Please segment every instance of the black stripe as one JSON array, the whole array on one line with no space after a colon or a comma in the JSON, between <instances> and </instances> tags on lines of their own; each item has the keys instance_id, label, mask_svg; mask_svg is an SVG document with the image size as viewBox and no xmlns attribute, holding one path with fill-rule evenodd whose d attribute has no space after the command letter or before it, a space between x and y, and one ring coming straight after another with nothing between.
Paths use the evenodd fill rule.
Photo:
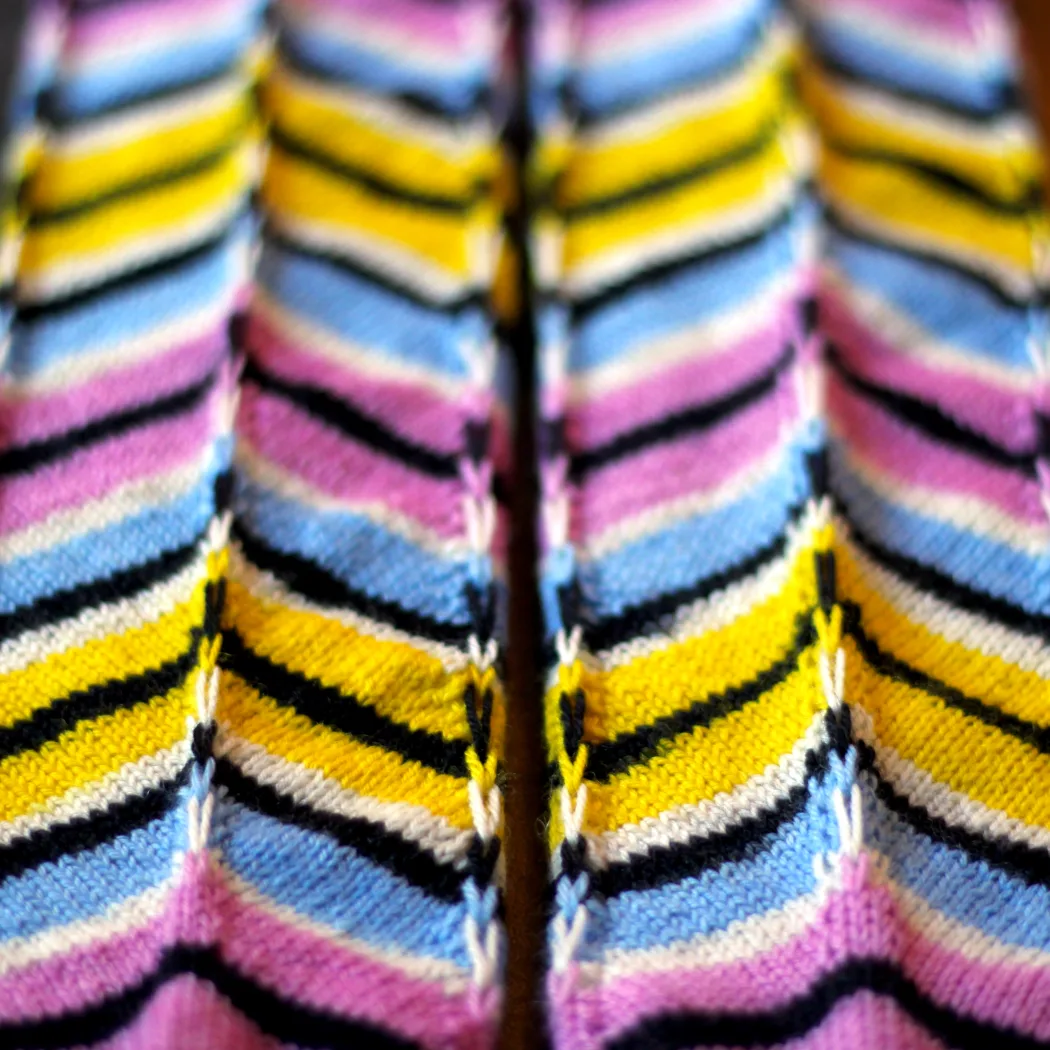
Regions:
<instances>
[{"instance_id":1,"label":"black stripe","mask_svg":"<svg viewBox=\"0 0 1050 1050\"><path fill-rule=\"evenodd\" d=\"M426 474L443 479L458 477L457 456L440 453L408 440L383 423L367 415L349 403L309 384L293 382L265 370L250 356L243 370L243 380L298 407L337 430L347 437Z\"/></svg>"},{"instance_id":2,"label":"black stripe","mask_svg":"<svg viewBox=\"0 0 1050 1050\"><path fill-rule=\"evenodd\" d=\"M586 321L592 314L632 293L646 290L673 280L676 275L698 264L713 265L736 253L759 245L768 237L788 227L795 215L797 204L793 201L758 229L749 232L732 241L700 247L686 255L663 260L637 270L615 282L569 302L573 324L578 325Z\"/></svg>"},{"instance_id":3,"label":"black stripe","mask_svg":"<svg viewBox=\"0 0 1050 1050\"><path fill-rule=\"evenodd\" d=\"M269 131L269 141L285 154L359 185L375 195L413 206L456 215L464 214L481 200L486 188L486 182L478 182L467 196L453 196L428 192L400 185L378 175L370 169L354 165L325 153L298 139L289 131L273 122Z\"/></svg>"},{"instance_id":4,"label":"black stripe","mask_svg":"<svg viewBox=\"0 0 1050 1050\"><path fill-rule=\"evenodd\" d=\"M201 536L192 542L161 554L150 561L70 589L52 594L0 616L0 640L5 640L47 624L71 618L87 608L93 608L138 594L178 574L198 555Z\"/></svg>"},{"instance_id":5,"label":"black stripe","mask_svg":"<svg viewBox=\"0 0 1050 1050\"><path fill-rule=\"evenodd\" d=\"M926 248L912 244L904 245L859 225L848 215L837 210L832 200L822 196L824 221L831 230L852 240L948 271L976 285L1007 307L1024 309L1036 304L1036 295L1018 296L981 271L976 270L949 254L938 252L933 247Z\"/></svg>"},{"instance_id":6,"label":"black stripe","mask_svg":"<svg viewBox=\"0 0 1050 1050\"><path fill-rule=\"evenodd\" d=\"M365 744L380 747L441 773L455 777L467 777L466 740L449 740L440 734L413 728L382 715L377 709L354 696L276 663L253 651L233 627L223 630L223 642L220 659L223 666L262 694L283 706L290 707L316 724L326 726L353 737Z\"/></svg>"},{"instance_id":7,"label":"black stripe","mask_svg":"<svg viewBox=\"0 0 1050 1050\"><path fill-rule=\"evenodd\" d=\"M670 414L618 435L604 445L573 454L570 460L570 479L578 483L589 473L626 457L639 454L652 446L670 442L687 435L693 435L714 427L758 402L774 394L780 377L794 362L794 349L790 345L767 370L731 392L717 399Z\"/></svg>"},{"instance_id":8,"label":"black stripe","mask_svg":"<svg viewBox=\"0 0 1050 1050\"><path fill-rule=\"evenodd\" d=\"M851 518L848 507L844 507L839 500L845 516L850 522L850 539L876 562L896 575L912 587L930 593L946 602L1023 633L1050 640L1050 617L1029 612L1005 600L962 584L950 576L884 546L863 532Z\"/></svg>"},{"instance_id":9,"label":"black stripe","mask_svg":"<svg viewBox=\"0 0 1050 1050\"><path fill-rule=\"evenodd\" d=\"M690 605L735 583L752 576L783 554L787 543L787 527L799 517L803 507L788 508L784 528L773 536L765 545L739 562L686 587L661 594L608 617L586 619L582 625L587 649L594 652L608 649L637 637L671 631L676 613L684 606Z\"/></svg>"},{"instance_id":10,"label":"black stripe","mask_svg":"<svg viewBox=\"0 0 1050 1050\"><path fill-rule=\"evenodd\" d=\"M1045 754L1050 755L1050 728L1018 717L969 695L910 665L880 647L877 641L866 633L862 625L860 608L854 602L842 602L844 617L844 628L854 640L867 663L885 677L902 682L943 701L952 708L1021 741Z\"/></svg>"},{"instance_id":11,"label":"black stripe","mask_svg":"<svg viewBox=\"0 0 1050 1050\"><path fill-rule=\"evenodd\" d=\"M894 963L882 960L851 959L815 982L806 993L770 1011L722 1012L685 1011L653 1015L604 1045L607 1050L686 1050L690 1048L725 1046L757 1048L776 1046L802 1037L819 1027L839 1004L862 992L870 992L893 1001L909 1016L949 1046L961 1050L1030 1050L1047 1045L1041 1040L960 1015L934 1002Z\"/></svg>"},{"instance_id":12,"label":"black stripe","mask_svg":"<svg viewBox=\"0 0 1050 1050\"><path fill-rule=\"evenodd\" d=\"M872 783L875 795L886 808L923 836L948 848L965 853L971 862L984 863L999 869L1031 886L1050 886L1050 852L1041 847L1034 847L1005 838L987 837L933 815L926 808L916 804L898 792L877 767L877 761L871 746L863 741L857 741L858 764Z\"/></svg>"},{"instance_id":13,"label":"black stripe","mask_svg":"<svg viewBox=\"0 0 1050 1050\"><path fill-rule=\"evenodd\" d=\"M216 381L217 372L212 372L191 386L148 403L128 408L50 438L30 444L9 448L0 453L0 477L30 471L98 443L117 437L137 428L171 419L183 414L188 414L200 405Z\"/></svg>"},{"instance_id":14,"label":"black stripe","mask_svg":"<svg viewBox=\"0 0 1050 1050\"><path fill-rule=\"evenodd\" d=\"M827 361L844 383L855 392L933 440L953 447L998 466L1021 472L1030 478L1035 476L1035 452L1016 452L999 445L985 435L958 422L943 412L937 405L881 385L852 371L837 348L829 343L827 349Z\"/></svg>"},{"instance_id":15,"label":"black stripe","mask_svg":"<svg viewBox=\"0 0 1050 1050\"><path fill-rule=\"evenodd\" d=\"M670 844L652 846L643 854L634 855L628 860L611 863L604 869L591 870L589 874L593 891L606 899L627 891L642 891L700 876L703 872L717 870L725 864L750 860L772 847L775 835L804 811L815 779L820 782L828 768L828 747L825 743L818 750L807 752L805 762L805 781L795 784L771 805L763 807L723 831Z\"/></svg>"},{"instance_id":16,"label":"black stripe","mask_svg":"<svg viewBox=\"0 0 1050 1050\"><path fill-rule=\"evenodd\" d=\"M977 181L972 181L959 172L951 170L900 152L851 144L835 139L825 133L822 138L823 144L837 154L860 162L895 167L940 190L999 215L1018 217L1027 216L1040 207L1041 197L1038 185L1032 181L1027 183L1021 196L1006 197L992 193Z\"/></svg>"},{"instance_id":17,"label":"black stripe","mask_svg":"<svg viewBox=\"0 0 1050 1050\"><path fill-rule=\"evenodd\" d=\"M0 1044L25 1050L56 1050L101 1042L133 1023L162 988L180 976L193 975L209 984L247 1020L277 1041L312 1050L339 1050L348 1046L371 1050L419 1050L418 1045L364 1021L345 1019L290 1000L247 977L222 960L215 948L179 945L166 950L157 969L132 986L89 1007L52 1018L0 1023Z\"/></svg>"},{"instance_id":18,"label":"black stripe","mask_svg":"<svg viewBox=\"0 0 1050 1050\"><path fill-rule=\"evenodd\" d=\"M634 765L651 761L673 738L704 728L755 701L784 681L797 669L801 654L814 642L814 631L809 615L799 615L794 639L784 655L749 680L718 693L707 695L693 702L689 706L610 740L590 744L585 776L595 782L608 782L613 776L626 772Z\"/></svg>"},{"instance_id":19,"label":"black stripe","mask_svg":"<svg viewBox=\"0 0 1050 1050\"><path fill-rule=\"evenodd\" d=\"M707 157L685 168L654 177L647 181L607 195L588 199L555 209L568 222L608 213L622 207L648 199L661 193L665 193L729 168L761 154L780 135L782 120L774 117L766 120L752 138L712 157Z\"/></svg>"},{"instance_id":20,"label":"black stripe","mask_svg":"<svg viewBox=\"0 0 1050 1050\"><path fill-rule=\"evenodd\" d=\"M184 161L179 165L162 169L130 181L122 182L92 196L52 208L36 208L31 210L28 220L29 229L34 229L58 224L71 219L78 218L95 210L140 194L164 188L217 167L231 155L243 142L243 133L248 123L242 119L234 130L234 137L214 148Z\"/></svg>"},{"instance_id":21,"label":"black stripe","mask_svg":"<svg viewBox=\"0 0 1050 1050\"><path fill-rule=\"evenodd\" d=\"M47 863L52 863L114 841L165 816L178 804L182 786L188 781L188 763L178 776L150 787L88 815L75 817L70 821L35 830L0 847L0 884ZM4 1029L0 1023L0 1037Z\"/></svg>"},{"instance_id":22,"label":"black stripe","mask_svg":"<svg viewBox=\"0 0 1050 1050\"><path fill-rule=\"evenodd\" d=\"M436 859L433 854L379 823L360 818L351 818L314 809L287 796L245 774L232 762L221 758L216 761L215 783L226 791L228 797L254 811L301 828L324 834L436 898L453 904L461 901L466 873Z\"/></svg>"},{"instance_id":23,"label":"black stripe","mask_svg":"<svg viewBox=\"0 0 1050 1050\"><path fill-rule=\"evenodd\" d=\"M397 281L385 273L358 261L351 255L337 250L313 246L296 241L292 235L281 230L271 223L267 223L264 232L265 243L302 258L323 263L412 303L440 315L456 315L470 308L481 309L487 303L488 289L480 287L469 287L450 299L435 299L421 292L417 288Z\"/></svg>"},{"instance_id":24,"label":"black stripe","mask_svg":"<svg viewBox=\"0 0 1050 1050\"><path fill-rule=\"evenodd\" d=\"M23 751L40 748L45 743L59 739L62 734L72 730L81 722L146 703L155 697L163 696L183 682L196 664L200 630L190 632L189 646L181 655L143 673L129 677L111 679L53 700L46 706L37 709L28 717L6 726L0 726L0 761Z\"/></svg>"},{"instance_id":25,"label":"black stripe","mask_svg":"<svg viewBox=\"0 0 1050 1050\"><path fill-rule=\"evenodd\" d=\"M48 319L96 302L100 296L113 292L134 290L156 279L165 277L182 267L201 260L212 251L225 247L233 231L247 213L242 209L221 229L195 244L134 268L94 282L88 287L80 287L47 299L17 304L16 322L29 324L41 319Z\"/></svg>"},{"instance_id":26,"label":"black stripe","mask_svg":"<svg viewBox=\"0 0 1050 1050\"><path fill-rule=\"evenodd\" d=\"M388 624L404 632L434 641L457 646L464 646L470 633L469 625L440 621L350 587L313 562L299 555L274 548L261 538L249 532L243 521L235 520L232 531L246 559L258 568L271 574L293 590L318 604L348 608L371 620Z\"/></svg>"}]
</instances>

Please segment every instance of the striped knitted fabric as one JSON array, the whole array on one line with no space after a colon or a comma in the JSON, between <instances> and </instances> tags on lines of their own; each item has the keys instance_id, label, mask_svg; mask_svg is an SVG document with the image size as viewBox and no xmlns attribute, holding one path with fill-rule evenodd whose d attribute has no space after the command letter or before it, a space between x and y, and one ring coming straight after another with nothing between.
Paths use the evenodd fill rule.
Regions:
<instances>
[{"instance_id":1,"label":"striped knitted fabric","mask_svg":"<svg viewBox=\"0 0 1050 1050\"><path fill-rule=\"evenodd\" d=\"M1047 246L1031 129L1018 105L1016 56L1006 9L984 0L811 0L787 10L771 0L543 0L534 37L533 110L539 131L534 248L540 290L543 588L547 627L546 727L552 780L549 1012L556 1050L668 1050L702 1046L915 1049L1050 1046L1050 652L1050 479L1046 315L1038 290Z\"/></svg>"},{"instance_id":2,"label":"striped knitted fabric","mask_svg":"<svg viewBox=\"0 0 1050 1050\"><path fill-rule=\"evenodd\" d=\"M0 435L0 1047L204 1048L414 1046L445 1050L492 1045L502 956L498 906L502 702L498 681L501 591L493 460L506 443L487 304L500 237L491 190L496 158L493 112L501 16L490 0L278 0L267 13L261 0L62 0L31 11L11 155L23 182L5 250L10 289Z\"/></svg>"}]
</instances>

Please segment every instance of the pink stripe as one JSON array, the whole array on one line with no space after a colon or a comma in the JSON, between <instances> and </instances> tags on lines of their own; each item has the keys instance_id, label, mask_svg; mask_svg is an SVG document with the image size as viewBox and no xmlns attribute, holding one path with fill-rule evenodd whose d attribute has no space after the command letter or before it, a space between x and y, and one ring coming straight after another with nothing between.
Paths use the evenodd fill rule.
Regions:
<instances>
[{"instance_id":1,"label":"pink stripe","mask_svg":"<svg viewBox=\"0 0 1050 1050\"><path fill-rule=\"evenodd\" d=\"M222 349L222 335L215 333L179 347L147 361L116 368L79 386L75 386L58 393L35 397L10 399L0 405L3 421L0 448L37 441L86 425L90 422L173 394L202 380L216 365Z\"/></svg>"},{"instance_id":2,"label":"pink stripe","mask_svg":"<svg viewBox=\"0 0 1050 1050\"><path fill-rule=\"evenodd\" d=\"M851 370L879 385L896 389L936 405L947 415L965 427L986 435L992 440L1013 451L1031 451L1037 440L1034 409L1028 398L967 375L929 368L905 354L895 351L891 345L850 316L844 307L831 298L821 302L821 322L826 336L836 344Z\"/></svg>"},{"instance_id":3,"label":"pink stripe","mask_svg":"<svg viewBox=\"0 0 1050 1050\"><path fill-rule=\"evenodd\" d=\"M206 947L219 943L223 960L236 971L283 998L336 1017L378 1026L431 1050L479 1050L492 1045L499 1005L496 991L479 994L466 985L462 991L449 991L442 980L418 980L340 944L287 924L242 899L225 882L220 871L202 855L190 855L180 888L170 897L165 913L140 927L98 943L29 966L0 977L0 1023L82 1010L137 984L157 968L164 946L177 943ZM146 1011L154 1038L168 1033L175 1018L164 1010L156 1013L157 996Z\"/></svg>"},{"instance_id":4,"label":"pink stripe","mask_svg":"<svg viewBox=\"0 0 1050 1050\"><path fill-rule=\"evenodd\" d=\"M130 481L163 474L198 457L212 434L216 398L221 392L216 388L195 411L172 420L136 429L122 436L99 443L31 473L10 478L5 481L4 499L0 501L0 535L19 530L44 519L51 514L72 508L102 497L117 487Z\"/></svg>"},{"instance_id":5,"label":"pink stripe","mask_svg":"<svg viewBox=\"0 0 1050 1050\"><path fill-rule=\"evenodd\" d=\"M205 1048L221 1048L225 1050L280 1050L284 1044L263 1034L258 1027L235 1008L210 984L189 974L168 982L158 991L130 1025L105 1043L95 1045L94 1050L201 1050Z\"/></svg>"},{"instance_id":6,"label":"pink stripe","mask_svg":"<svg viewBox=\"0 0 1050 1050\"><path fill-rule=\"evenodd\" d=\"M793 388L785 381L774 395L737 414L727 423L704 433L654 447L642 453L615 462L588 475L575 498L572 528L574 540L583 541L617 523L665 502L715 488L773 449L781 439L782 426L794 404Z\"/></svg>"},{"instance_id":7,"label":"pink stripe","mask_svg":"<svg viewBox=\"0 0 1050 1050\"><path fill-rule=\"evenodd\" d=\"M893 1001L866 991L858 993L846 1001L838 1003L826 1020L810 1033L796 1040L783 1044L783 1050L946 1050L945 1045L931 1035Z\"/></svg>"},{"instance_id":8,"label":"pink stripe","mask_svg":"<svg viewBox=\"0 0 1050 1050\"><path fill-rule=\"evenodd\" d=\"M307 383L345 400L410 440L448 454L458 454L463 446L466 415L463 407L420 385L373 378L331 363L282 338L260 319L252 321L248 340L254 356L266 370L294 383Z\"/></svg>"},{"instance_id":9,"label":"pink stripe","mask_svg":"<svg viewBox=\"0 0 1050 1050\"><path fill-rule=\"evenodd\" d=\"M578 17L583 50L600 47L607 37L613 44L622 44L625 34L632 34L638 52L647 48L656 34L673 22L688 27L699 21L735 22L740 17L735 5L728 5L722 0L620 0L620 2L580 6Z\"/></svg>"},{"instance_id":10,"label":"pink stripe","mask_svg":"<svg viewBox=\"0 0 1050 1050\"><path fill-rule=\"evenodd\" d=\"M917 430L899 421L850 391L833 373L828 381L828 404L839 438L881 471L907 484L959 495L974 496L996 505L1010 515L1034 525L1044 525L1047 518L1040 502L1038 484L1020 473L990 465L971 455L925 437Z\"/></svg>"},{"instance_id":11,"label":"pink stripe","mask_svg":"<svg viewBox=\"0 0 1050 1050\"><path fill-rule=\"evenodd\" d=\"M379 503L417 520L441 535L449 538L461 536L464 528L461 511L462 483L458 480L437 480L405 467L390 458L368 450L278 398L263 394L249 384L243 388L238 425L239 437L272 462L326 494L342 500Z\"/></svg>"},{"instance_id":12,"label":"pink stripe","mask_svg":"<svg viewBox=\"0 0 1050 1050\"><path fill-rule=\"evenodd\" d=\"M888 887L865 882L862 868L855 871L850 890L833 894L813 925L791 941L745 961L710 967L692 968L614 978L597 987L583 988L552 984L552 992L565 1037L561 1050L583 1050L615 1038L653 1017L683 1012L759 1014L775 1011L808 994L819 980L856 958L892 961L934 1002L975 1020L1024 1032L1039 1040L1050 1038L1050 1017L1044 1005L1050 1000L1050 971L1047 967L984 963L936 944L907 922Z\"/></svg>"},{"instance_id":13,"label":"pink stripe","mask_svg":"<svg viewBox=\"0 0 1050 1050\"><path fill-rule=\"evenodd\" d=\"M290 8L302 11L310 16L343 14L352 18L356 24L363 20L373 21L379 25L387 24L403 36L407 32L418 35L421 41L433 47L462 52L465 57L476 59L478 53L468 53L469 36L464 29L479 19L492 22L493 10L489 0L475 0L471 3L451 7L414 0L290 0L285 0Z\"/></svg>"},{"instance_id":14,"label":"pink stripe","mask_svg":"<svg viewBox=\"0 0 1050 1050\"><path fill-rule=\"evenodd\" d=\"M783 330L778 326L754 333L745 340L722 352L685 361L606 394L575 404L569 411L567 434L570 446L577 451L606 443L622 433L697 404L722 398L770 368L784 350Z\"/></svg>"},{"instance_id":15,"label":"pink stripe","mask_svg":"<svg viewBox=\"0 0 1050 1050\"><path fill-rule=\"evenodd\" d=\"M917 24L927 30L936 30L959 43L972 43L974 39L971 21L972 16L968 9L969 3L956 0L816 0L817 18L822 17L821 6L833 14L845 7L854 8L861 16L869 9L884 18L888 15L902 23L901 30L907 30L907 23Z\"/></svg>"},{"instance_id":16,"label":"pink stripe","mask_svg":"<svg viewBox=\"0 0 1050 1050\"><path fill-rule=\"evenodd\" d=\"M65 47L66 54L79 60L85 57L83 51L115 45L123 45L132 40L143 45L142 52L157 45L155 38L169 36L199 23L203 31L226 25L237 12L244 19L251 5L244 0L150 0L146 2L104 5L96 9L81 12L71 19Z\"/></svg>"},{"instance_id":17,"label":"pink stripe","mask_svg":"<svg viewBox=\"0 0 1050 1050\"><path fill-rule=\"evenodd\" d=\"M441 982L416 980L392 968L325 939L286 924L228 894L222 903L224 956L239 971L281 995L325 1012L383 1027L432 1050L491 1047L499 1002L495 994L486 994L479 999L467 992L446 992Z\"/></svg>"}]
</instances>

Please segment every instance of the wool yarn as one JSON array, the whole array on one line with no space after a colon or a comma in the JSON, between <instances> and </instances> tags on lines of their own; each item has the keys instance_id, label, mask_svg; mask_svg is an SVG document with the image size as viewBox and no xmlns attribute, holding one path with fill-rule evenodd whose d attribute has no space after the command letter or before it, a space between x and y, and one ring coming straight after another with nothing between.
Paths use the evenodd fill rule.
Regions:
<instances>
[{"instance_id":1,"label":"wool yarn","mask_svg":"<svg viewBox=\"0 0 1050 1050\"><path fill-rule=\"evenodd\" d=\"M64 0L31 10L10 159L21 185L9 232L0 512L0 1045L5 1047L240 1048L295 1046L473 1047L491 1045L499 1003L502 696L499 685L502 573L493 461L506 445L488 300L500 238L492 187L498 156L493 111L502 22L493 4L347 0Z\"/></svg>"},{"instance_id":2,"label":"wool yarn","mask_svg":"<svg viewBox=\"0 0 1050 1050\"><path fill-rule=\"evenodd\" d=\"M1048 577L1046 243L1034 134L1019 103L1018 66L1007 8L978 0L809 0L799 3L644 0L573 4L544 0L537 33L533 109L541 140L534 162L541 354L543 596L548 650L545 720L551 776L550 1022L557 1050L647 1050L695 1047L892 1048L1043 1046L1050 1040L1048 968Z\"/></svg>"}]
</instances>

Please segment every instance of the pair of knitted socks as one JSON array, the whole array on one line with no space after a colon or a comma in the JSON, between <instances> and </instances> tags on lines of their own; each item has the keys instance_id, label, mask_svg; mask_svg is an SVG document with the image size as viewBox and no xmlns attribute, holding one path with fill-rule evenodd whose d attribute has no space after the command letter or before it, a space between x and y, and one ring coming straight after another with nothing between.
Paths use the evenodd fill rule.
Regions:
<instances>
[{"instance_id":1,"label":"pair of knitted socks","mask_svg":"<svg viewBox=\"0 0 1050 1050\"><path fill-rule=\"evenodd\" d=\"M1023 108L1010 12L997 0L540 0L508 8L494 0L36 0L29 11L10 136L0 432L0 1047L198 1048L361 1047L479 1050L495 1045L503 996L502 845L503 821L508 494L514 483L511 351L524 330L535 334L549 860L545 1009L554 1050L685 1050L692 1047L891 1050L1050 1046L1050 467L1045 231L1035 136ZM502 148L510 112L528 151Z\"/></svg>"}]
</instances>

